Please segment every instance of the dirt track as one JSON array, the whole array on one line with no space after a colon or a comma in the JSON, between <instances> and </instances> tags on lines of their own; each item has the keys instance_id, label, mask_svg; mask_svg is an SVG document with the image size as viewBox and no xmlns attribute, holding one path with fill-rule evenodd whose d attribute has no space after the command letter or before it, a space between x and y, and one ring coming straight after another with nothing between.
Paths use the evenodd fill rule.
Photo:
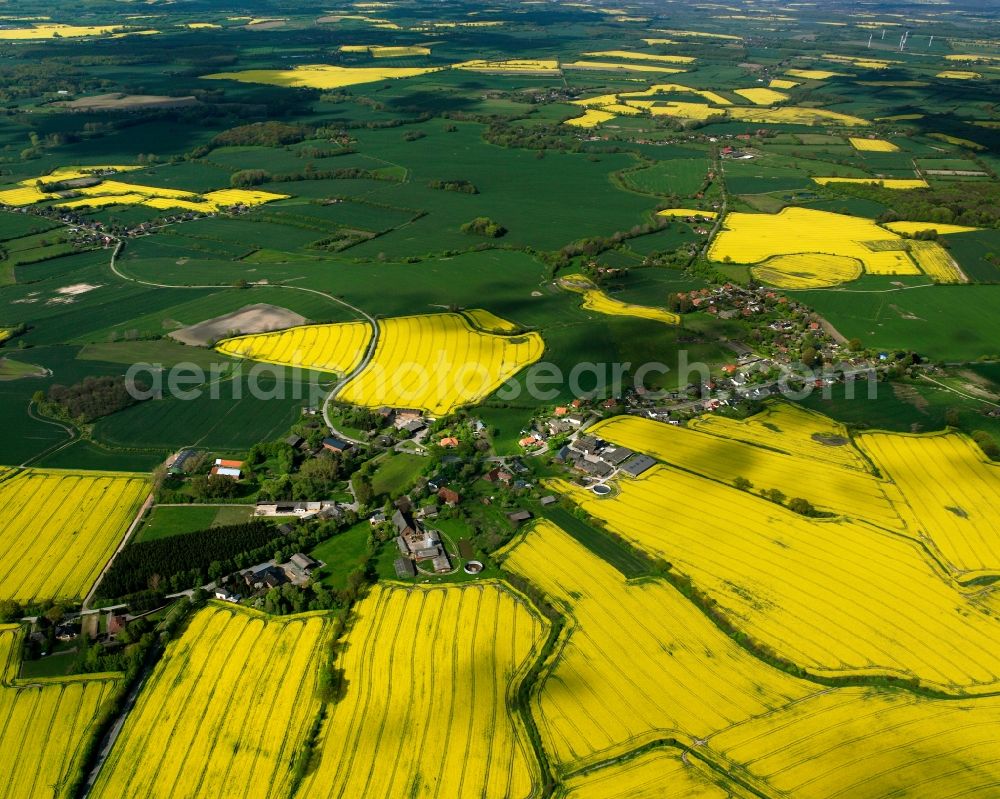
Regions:
<instances>
[{"instance_id":1,"label":"dirt track","mask_svg":"<svg viewBox=\"0 0 1000 799\"><path fill-rule=\"evenodd\" d=\"M220 339L237 332L242 334L273 331L303 324L307 321L305 317L284 308L268 304L257 304L247 306L231 313L210 319L170 333L170 337L190 346L210 346Z\"/></svg>"}]
</instances>

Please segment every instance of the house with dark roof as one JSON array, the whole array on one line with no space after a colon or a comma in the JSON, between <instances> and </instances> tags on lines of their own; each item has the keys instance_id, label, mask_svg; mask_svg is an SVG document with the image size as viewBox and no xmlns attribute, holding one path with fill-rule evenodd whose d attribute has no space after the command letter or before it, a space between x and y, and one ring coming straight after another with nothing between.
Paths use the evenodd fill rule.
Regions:
<instances>
[{"instance_id":1,"label":"house with dark roof","mask_svg":"<svg viewBox=\"0 0 1000 799\"><path fill-rule=\"evenodd\" d=\"M637 454L627 461L621 466L621 470L633 476L638 476L654 466L657 462L647 455Z\"/></svg>"},{"instance_id":2,"label":"house with dark roof","mask_svg":"<svg viewBox=\"0 0 1000 799\"><path fill-rule=\"evenodd\" d=\"M413 535L416 531L416 525L409 511L405 512L403 510L397 509L392 517L392 522L399 536L406 536Z\"/></svg>"},{"instance_id":3,"label":"house with dark roof","mask_svg":"<svg viewBox=\"0 0 1000 799\"><path fill-rule=\"evenodd\" d=\"M571 447L579 452L586 454L594 454L600 450L604 443L595 437L584 435L580 435L572 442Z\"/></svg>"},{"instance_id":4,"label":"house with dark roof","mask_svg":"<svg viewBox=\"0 0 1000 799\"><path fill-rule=\"evenodd\" d=\"M408 557L400 557L394 560L394 569L397 577L401 579L412 578L417 575L416 567L413 561Z\"/></svg>"},{"instance_id":5,"label":"house with dark roof","mask_svg":"<svg viewBox=\"0 0 1000 799\"><path fill-rule=\"evenodd\" d=\"M617 446L605 448L601 453L600 458L607 463L613 466L618 466L634 454L632 450L625 447Z\"/></svg>"},{"instance_id":6,"label":"house with dark roof","mask_svg":"<svg viewBox=\"0 0 1000 799\"><path fill-rule=\"evenodd\" d=\"M326 450L339 454L351 448L351 444L335 437L325 437L322 442L322 447Z\"/></svg>"}]
</instances>

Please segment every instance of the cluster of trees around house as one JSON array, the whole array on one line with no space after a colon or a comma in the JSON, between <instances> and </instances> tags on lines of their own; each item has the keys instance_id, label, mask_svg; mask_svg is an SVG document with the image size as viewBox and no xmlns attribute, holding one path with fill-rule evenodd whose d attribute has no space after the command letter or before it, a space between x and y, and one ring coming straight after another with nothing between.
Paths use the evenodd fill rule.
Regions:
<instances>
[{"instance_id":1,"label":"cluster of trees around house","mask_svg":"<svg viewBox=\"0 0 1000 799\"><path fill-rule=\"evenodd\" d=\"M227 573L270 558L283 542L284 535L270 522L255 520L246 523L224 526L152 540L129 543L117 556L99 586L97 596L103 599L121 598L149 590L169 593L202 585Z\"/></svg>"},{"instance_id":2,"label":"cluster of trees around house","mask_svg":"<svg viewBox=\"0 0 1000 799\"><path fill-rule=\"evenodd\" d=\"M462 225L460 230L464 233L484 236L490 238L498 238L503 236L508 232L506 228L488 217L476 217L476 218Z\"/></svg>"},{"instance_id":3,"label":"cluster of trees around house","mask_svg":"<svg viewBox=\"0 0 1000 799\"><path fill-rule=\"evenodd\" d=\"M283 439L253 445L243 462L243 477L238 482L229 477L210 474L212 459L207 453L200 453L185 462L185 475L171 475L161 468L154 473L157 501L161 503L182 503L243 498L256 493L259 500L309 500L328 499L355 467L360 456L352 451L338 454L323 450L313 454L325 435L322 428L303 423L293 429L306 442L306 451L295 449Z\"/></svg>"},{"instance_id":4,"label":"cluster of trees around house","mask_svg":"<svg viewBox=\"0 0 1000 799\"><path fill-rule=\"evenodd\" d=\"M478 194L479 190L473 183L467 180L432 180L427 183L429 188L441 190L471 194Z\"/></svg>"},{"instance_id":5,"label":"cluster of trees around house","mask_svg":"<svg viewBox=\"0 0 1000 799\"><path fill-rule=\"evenodd\" d=\"M53 416L66 418L81 423L87 423L122 410L141 401L134 394L143 395L150 387L136 380L130 392L130 386L123 376L106 376L98 377L88 376L81 381L68 387L60 384L53 384L46 393L40 391L35 393L34 399L42 412Z\"/></svg>"}]
</instances>

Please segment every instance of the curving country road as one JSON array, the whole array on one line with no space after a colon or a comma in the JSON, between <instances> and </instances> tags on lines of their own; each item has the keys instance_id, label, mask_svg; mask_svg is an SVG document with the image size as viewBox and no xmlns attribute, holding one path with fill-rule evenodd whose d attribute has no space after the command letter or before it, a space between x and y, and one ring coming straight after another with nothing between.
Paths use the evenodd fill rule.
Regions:
<instances>
[{"instance_id":1,"label":"curving country road","mask_svg":"<svg viewBox=\"0 0 1000 799\"><path fill-rule=\"evenodd\" d=\"M372 336L363 358L353 370L341 377L328 394L323 402L322 411L324 422L330 431L344 440L359 444L356 440L341 434L330 421L329 412L330 403L348 381L357 376L370 362L374 355L379 340L380 328L377 319L362 309L334 295L315 289L284 284L254 284L254 288L286 289L314 294L325 298L352 311L363 318L371 326ZM117 258L124 246L124 240L117 239L109 264L111 272L117 277L122 280L152 287L183 289L203 289L207 288L232 289L230 284L222 284L177 285L145 280L129 276L120 271L117 264Z\"/></svg>"}]
</instances>

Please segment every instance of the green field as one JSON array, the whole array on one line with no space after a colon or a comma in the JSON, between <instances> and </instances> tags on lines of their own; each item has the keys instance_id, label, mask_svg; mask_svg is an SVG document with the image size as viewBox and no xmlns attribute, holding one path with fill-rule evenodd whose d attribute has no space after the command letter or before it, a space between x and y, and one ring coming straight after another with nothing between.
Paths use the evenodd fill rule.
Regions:
<instances>
[{"instance_id":1,"label":"green field","mask_svg":"<svg viewBox=\"0 0 1000 799\"><path fill-rule=\"evenodd\" d=\"M144 519L133 540L137 542L154 540L180 534L198 531L220 526L235 524L247 521L251 517L253 510L251 506L192 506L155 506Z\"/></svg>"},{"instance_id":2,"label":"green field","mask_svg":"<svg viewBox=\"0 0 1000 799\"><path fill-rule=\"evenodd\" d=\"M808 291L797 293L796 297L812 306L848 338L858 337L868 347L887 349L911 349L931 359L951 361L974 360L981 357L1000 354L1000 319L995 311L1000 297L1000 287L984 285L954 286L935 286L902 290L856 291L854 287L863 288L867 281L853 283L851 290Z\"/></svg>"},{"instance_id":3,"label":"green field","mask_svg":"<svg viewBox=\"0 0 1000 799\"><path fill-rule=\"evenodd\" d=\"M337 590L345 588L347 584L347 576L353 571L364 564L368 557L367 543L372 531L371 525L367 520L363 520L348 529L339 533L318 546L308 553L311 557L324 563L319 580L322 584L329 588Z\"/></svg>"},{"instance_id":4,"label":"green field","mask_svg":"<svg viewBox=\"0 0 1000 799\"><path fill-rule=\"evenodd\" d=\"M406 491L421 473L428 463L428 459L423 456L401 453L389 455L380 460L378 467L372 477L372 487L376 497L395 497Z\"/></svg>"}]
</instances>

